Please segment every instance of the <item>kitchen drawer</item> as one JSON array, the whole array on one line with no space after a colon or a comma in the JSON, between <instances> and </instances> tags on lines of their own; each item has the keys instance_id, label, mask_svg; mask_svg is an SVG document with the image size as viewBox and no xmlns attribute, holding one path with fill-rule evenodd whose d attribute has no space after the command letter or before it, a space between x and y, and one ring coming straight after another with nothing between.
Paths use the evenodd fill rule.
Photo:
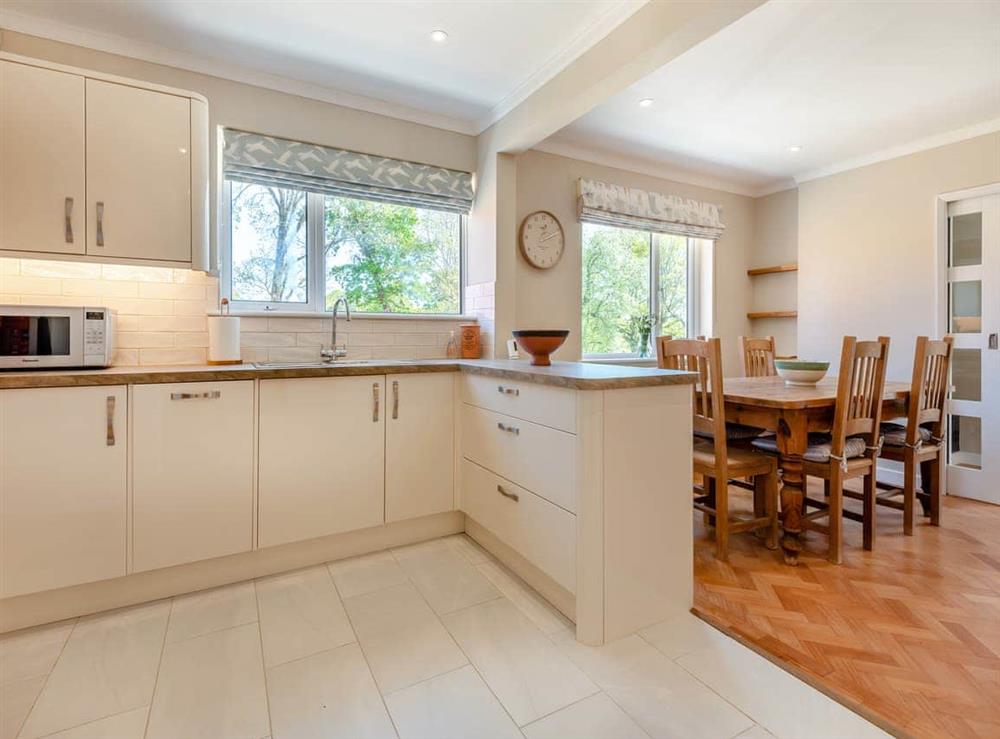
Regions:
<instances>
[{"instance_id":1,"label":"kitchen drawer","mask_svg":"<svg viewBox=\"0 0 1000 739\"><path fill-rule=\"evenodd\" d=\"M576 437L565 432L463 403L462 436L463 456L526 488L555 504L571 512L575 512L575 453Z\"/></svg>"},{"instance_id":2,"label":"kitchen drawer","mask_svg":"<svg viewBox=\"0 0 1000 739\"><path fill-rule=\"evenodd\" d=\"M576 433L576 391L526 382L509 381L494 377L463 374L463 400L469 404L572 433Z\"/></svg>"},{"instance_id":3,"label":"kitchen drawer","mask_svg":"<svg viewBox=\"0 0 1000 739\"><path fill-rule=\"evenodd\" d=\"M466 459L462 463L462 508L466 514L514 549L570 592L575 592L576 560L576 516L550 503L542 498Z\"/></svg>"}]
</instances>

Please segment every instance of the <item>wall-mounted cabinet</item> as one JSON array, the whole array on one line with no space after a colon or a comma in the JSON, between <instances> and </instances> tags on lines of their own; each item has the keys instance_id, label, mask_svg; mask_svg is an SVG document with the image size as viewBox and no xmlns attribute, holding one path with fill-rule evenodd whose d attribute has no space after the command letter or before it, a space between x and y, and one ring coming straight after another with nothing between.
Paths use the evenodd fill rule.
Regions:
<instances>
[{"instance_id":1,"label":"wall-mounted cabinet","mask_svg":"<svg viewBox=\"0 0 1000 739\"><path fill-rule=\"evenodd\" d=\"M207 101L196 94L0 53L0 254L24 257L53 257L208 269L208 128Z\"/></svg>"}]
</instances>

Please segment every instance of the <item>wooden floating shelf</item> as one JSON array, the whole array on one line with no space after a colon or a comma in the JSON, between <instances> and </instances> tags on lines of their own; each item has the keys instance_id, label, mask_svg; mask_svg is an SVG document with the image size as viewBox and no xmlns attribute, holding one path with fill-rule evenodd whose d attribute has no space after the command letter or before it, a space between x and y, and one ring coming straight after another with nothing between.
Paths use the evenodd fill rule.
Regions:
<instances>
[{"instance_id":1,"label":"wooden floating shelf","mask_svg":"<svg viewBox=\"0 0 1000 739\"><path fill-rule=\"evenodd\" d=\"M798 270L797 264L788 264L764 267L747 270L748 276L755 276L767 274L794 272Z\"/></svg>"},{"instance_id":2,"label":"wooden floating shelf","mask_svg":"<svg viewBox=\"0 0 1000 739\"><path fill-rule=\"evenodd\" d=\"M761 312L748 312L747 315L748 319L780 318L797 318L797 311L763 311Z\"/></svg>"}]
</instances>

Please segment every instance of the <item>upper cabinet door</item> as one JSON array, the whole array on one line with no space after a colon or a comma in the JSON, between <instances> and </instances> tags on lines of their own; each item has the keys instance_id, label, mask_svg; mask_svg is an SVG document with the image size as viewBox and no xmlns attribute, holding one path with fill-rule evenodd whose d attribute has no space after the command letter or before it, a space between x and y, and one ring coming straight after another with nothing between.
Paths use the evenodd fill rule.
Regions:
<instances>
[{"instance_id":1,"label":"upper cabinet door","mask_svg":"<svg viewBox=\"0 0 1000 739\"><path fill-rule=\"evenodd\" d=\"M86 79L87 233L87 255L170 261L191 263L192 258L191 227L191 104L189 98L91 79Z\"/></svg>"},{"instance_id":2,"label":"upper cabinet door","mask_svg":"<svg viewBox=\"0 0 1000 739\"><path fill-rule=\"evenodd\" d=\"M86 248L85 136L84 132L85 80L81 76L0 60L0 249L84 255Z\"/></svg>"}]
</instances>

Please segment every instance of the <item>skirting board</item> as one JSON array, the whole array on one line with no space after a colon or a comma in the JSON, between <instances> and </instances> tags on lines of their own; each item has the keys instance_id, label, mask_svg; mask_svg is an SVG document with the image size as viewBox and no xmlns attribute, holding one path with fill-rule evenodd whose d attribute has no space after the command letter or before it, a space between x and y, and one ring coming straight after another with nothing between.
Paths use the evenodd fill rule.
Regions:
<instances>
[{"instance_id":1,"label":"skirting board","mask_svg":"<svg viewBox=\"0 0 1000 739\"><path fill-rule=\"evenodd\" d=\"M553 580L511 547L501 541L494 535L470 517L466 517L464 532L500 561L540 594L558 610L575 623L575 596Z\"/></svg>"},{"instance_id":2,"label":"skirting board","mask_svg":"<svg viewBox=\"0 0 1000 739\"><path fill-rule=\"evenodd\" d=\"M131 575L119 578L15 597L0 601L0 633L156 600L256 578L459 533L465 529L465 515L459 510L326 537Z\"/></svg>"}]
</instances>

